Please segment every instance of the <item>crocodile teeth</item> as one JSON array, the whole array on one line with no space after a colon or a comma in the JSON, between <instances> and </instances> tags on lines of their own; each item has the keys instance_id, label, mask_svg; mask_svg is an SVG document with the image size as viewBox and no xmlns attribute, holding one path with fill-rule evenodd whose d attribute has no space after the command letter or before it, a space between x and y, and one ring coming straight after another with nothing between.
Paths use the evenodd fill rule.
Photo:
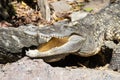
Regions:
<instances>
[{"instance_id":1,"label":"crocodile teeth","mask_svg":"<svg viewBox=\"0 0 120 80\"><path fill-rule=\"evenodd\" d=\"M62 36L58 36L60 35L53 34L49 36L50 35L45 35L41 33L39 33L39 37L43 39L48 42L52 37L58 38L61 39L65 37Z\"/></svg>"},{"instance_id":2,"label":"crocodile teeth","mask_svg":"<svg viewBox=\"0 0 120 80\"><path fill-rule=\"evenodd\" d=\"M65 37L60 36L57 38L63 39Z\"/></svg>"},{"instance_id":3,"label":"crocodile teeth","mask_svg":"<svg viewBox=\"0 0 120 80\"><path fill-rule=\"evenodd\" d=\"M54 34L50 35L53 37L56 37L56 35Z\"/></svg>"},{"instance_id":4,"label":"crocodile teeth","mask_svg":"<svg viewBox=\"0 0 120 80\"><path fill-rule=\"evenodd\" d=\"M47 42L52 38L47 38L46 40Z\"/></svg>"},{"instance_id":5,"label":"crocodile teeth","mask_svg":"<svg viewBox=\"0 0 120 80\"><path fill-rule=\"evenodd\" d=\"M63 36L59 36L55 34L52 34L51 37L60 38L60 39L65 38Z\"/></svg>"},{"instance_id":6,"label":"crocodile teeth","mask_svg":"<svg viewBox=\"0 0 120 80\"><path fill-rule=\"evenodd\" d=\"M51 38L51 36L46 35L39 33L39 37L47 41L48 42Z\"/></svg>"},{"instance_id":7,"label":"crocodile teeth","mask_svg":"<svg viewBox=\"0 0 120 80\"><path fill-rule=\"evenodd\" d=\"M47 42L52 38L50 37L45 37L44 40L46 40Z\"/></svg>"}]
</instances>

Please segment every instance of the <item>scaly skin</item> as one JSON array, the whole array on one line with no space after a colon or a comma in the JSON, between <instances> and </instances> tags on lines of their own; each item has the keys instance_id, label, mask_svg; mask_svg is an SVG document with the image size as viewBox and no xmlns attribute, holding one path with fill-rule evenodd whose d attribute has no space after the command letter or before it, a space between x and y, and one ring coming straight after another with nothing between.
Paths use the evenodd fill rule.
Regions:
<instances>
[{"instance_id":1,"label":"scaly skin","mask_svg":"<svg viewBox=\"0 0 120 80\"><path fill-rule=\"evenodd\" d=\"M74 54L86 57L95 55L96 54L100 51L102 46L106 44L103 43L106 41L111 41L115 40L120 41L120 3L119 1L116 3L112 4L108 7L101 11L101 12L94 15L89 15L85 18L76 22L75 23L75 24L71 22L69 23L57 25L55 25L51 27L44 27L40 29L38 34L40 38L42 38L47 39L46 44L49 45L49 40L54 37L60 39L58 38L64 37L68 37L68 42L65 43L60 46L53 47L45 51L40 51L41 47L35 50L30 50L26 52L26 55L30 57L36 58L37 57L45 57L50 59L46 61L50 62L57 61L65 57L65 56L70 54ZM44 46L46 46L45 44Z\"/></svg>"}]
</instances>

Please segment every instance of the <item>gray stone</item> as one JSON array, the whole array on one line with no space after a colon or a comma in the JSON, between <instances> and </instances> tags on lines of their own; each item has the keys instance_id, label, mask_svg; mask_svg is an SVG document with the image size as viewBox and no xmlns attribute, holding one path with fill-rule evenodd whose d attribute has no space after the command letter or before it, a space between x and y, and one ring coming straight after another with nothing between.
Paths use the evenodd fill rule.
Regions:
<instances>
[{"instance_id":1,"label":"gray stone","mask_svg":"<svg viewBox=\"0 0 120 80\"><path fill-rule=\"evenodd\" d=\"M9 27L10 28L2 27L0 29L0 47L4 48L5 50L9 52L16 53L21 52L21 49L24 47L30 47L32 45L38 45L37 36L37 27L35 26L30 25L28 26L20 26L19 28Z\"/></svg>"},{"instance_id":2,"label":"gray stone","mask_svg":"<svg viewBox=\"0 0 120 80\"><path fill-rule=\"evenodd\" d=\"M112 56L111 63L110 61L110 66L108 67L112 68L112 69L117 71L120 72L120 44L118 44Z\"/></svg>"},{"instance_id":3,"label":"gray stone","mask_svg":"<svg viewBox=\"0 0 120 80\"><path fill-rule=\"evenodd\" d=\"M56 11L54 12L62 12L69 11L72 7L64 1L59 1L51 3L52 8Z\"/></svg>"},{"instance_id":4,"label":"gray stone","mask_svg":"<svg viewBox=\"0 0 120 80\"><path fill-rule=\"evenodd\" d=\"M105 46L109 47L107 48L115 49L117 45L112 41L106 41L104 42Z\"/></svg>"},{"instance_id":5,"label":"gray stone","mask_svg":"<svg viewBox=\"0 0 120 80\"><path fill-rule=\"evenodd\" d=\"M22 59L17 62L15 62L11 64L7 64L1 67L3 68L0 68L0 79L3 80L119 80L120 78L120 73L115 72L110 70L97 70L85 68L78 68L74 69L68 68L52 67L44 62L44 61L40 59L32 60L31 60L27 58L24 58Z\"/></svg>"},{"instance_id":6,"label":"gray stone","mask_svg":"<svg viewBox=\"0 0 120 80\"><path fill-rule=\"evenodd\" d=\"M74 12L71 14L70 15L71 21L76 21L82 19L87 16L88 13L86 12L77 11L79 12Z\"/></svg>"}]
</instances>

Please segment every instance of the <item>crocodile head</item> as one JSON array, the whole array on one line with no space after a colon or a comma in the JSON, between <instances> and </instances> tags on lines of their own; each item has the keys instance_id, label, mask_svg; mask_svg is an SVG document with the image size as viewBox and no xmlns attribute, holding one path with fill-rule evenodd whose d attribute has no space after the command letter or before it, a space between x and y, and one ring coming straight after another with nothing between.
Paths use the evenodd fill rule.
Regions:
<instances>
[{"instance_id":1,"label":"crocodile head","mask_svg":"<svg viewBox=\"0 0 120 80\"><path fill-rule=\"evenodd\" d=\"M40 45L37 50L30 50L26 52L26 55L30 57L44 57L63 54L67 55L66 54L75 52L79 50L80 48L80 44L81 46L84 40L85 42L85 38L81 36L79 30L80 30L78 26L73 27L73 24L72 26L60 25L54 25L56 26L47 27L43 27L39 29L38 36L38 40L40 44ZM44 39L45 43L43 43L42 44L41 39ZM78 44L79 46L79 47L77 46ZM70 23L69 25L71 25ZM82 31L81 32L82 34Z\"/></svg>"},{"instance_id":2,"label":"crocodile head","mask_svg":"<svg viewBox=\"0 0 120 80\"><path fill-rule=\"evenodd\" d=\"M69 26L67 26L71 24L64 25L48 27L44 27L39 30L38 35L38 40L40 44L41 45L37 48L39 49L34 50L30 50L26 52L26 55L33 58L40 57L52 57L49 59L53 59L50 61L49 62L57 61L61 59L67 55L71 53L75 53L79 51L81 48L88 46L87 44L94 44L94 42L93 38L87 38L89 33L89 35L92 34L88 32L91 32L86 28L77 23L77 26L76 24ZM93 51L92 48L88 47L87 47L88 49L83 49L82 53L84 53L89 52L89 48L91 52ZM45 43L41 43L41 39L44 39L45 41ZM93 45L93 50L94 48L95 47L97 47ZM85 53L85 56L89 56L88 54L86 55ZM94 54L92 53L89 55ZM85 46L84 44L85 42Z\"/></svg>"}]
</instances>

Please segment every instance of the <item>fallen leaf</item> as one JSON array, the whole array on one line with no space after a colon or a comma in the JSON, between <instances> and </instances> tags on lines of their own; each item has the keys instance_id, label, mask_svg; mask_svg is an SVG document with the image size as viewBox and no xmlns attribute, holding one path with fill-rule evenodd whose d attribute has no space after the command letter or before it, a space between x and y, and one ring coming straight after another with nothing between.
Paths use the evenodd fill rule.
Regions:
<instances>
[{"instance_id":1,"label":"fallen leaf","mask_svg":"<svg viewBox=\"0 0 120 80\"><path fill-rule=\"evenodd\" d=\"M93 8L84 8L83 10L87 12L89 12L93 11Z\"/></svg>"}]
</instances>

